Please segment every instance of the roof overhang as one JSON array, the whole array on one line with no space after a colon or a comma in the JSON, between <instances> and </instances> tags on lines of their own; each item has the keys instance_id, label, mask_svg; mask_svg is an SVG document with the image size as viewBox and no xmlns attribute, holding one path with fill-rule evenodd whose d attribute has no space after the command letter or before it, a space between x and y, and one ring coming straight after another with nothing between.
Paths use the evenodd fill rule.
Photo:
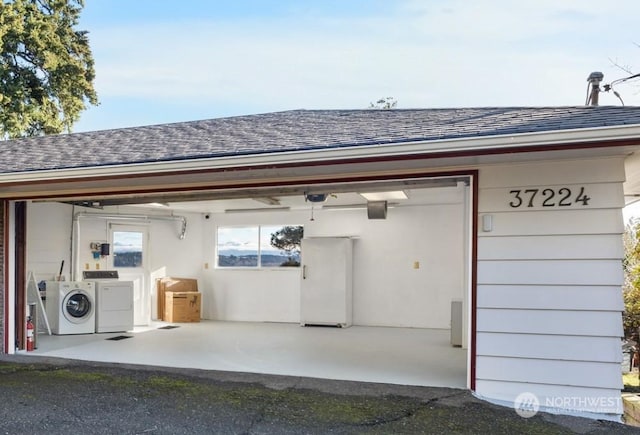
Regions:
<instances>
[{"instance_id":1,"label":"roof overhang","mask_svg":"<svg viewBox=\"0 0 640 435\"><path fill-rule=\"evenodd\" d=\"M55 197L67 197L101 193L105 195L149 193L163 191L195 191L207 189L234 189L253 186L302 183L334 182L348 178L373 179L377 177L401 172L408 176L417 176L426 172L433 173L472 169L481 164L620 155L629 155L640 149L640 125L622 126L454 139L306 150L157 162L9 173L0 174L0 197L21 199Z\"/></svg>"}]
</instances>

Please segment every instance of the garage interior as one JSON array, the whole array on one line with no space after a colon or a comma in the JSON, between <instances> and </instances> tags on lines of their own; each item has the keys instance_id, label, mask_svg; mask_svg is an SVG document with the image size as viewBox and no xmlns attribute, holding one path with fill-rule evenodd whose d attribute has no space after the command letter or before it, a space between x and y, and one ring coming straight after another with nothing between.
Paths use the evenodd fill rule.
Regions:
<instances>
[{"instance_id":1,"label":"garage interior","mask_svg":"<svg viewBox=\"0 0 640 435\"><path fill-rule=\"evenodd\" d=\"M331 183L219 191L33 200L27 203L26 247L26 269L38 281L54 280L60 274L65 281L80 281L84 270L118 270L120 279L136 281L134 297L135 328L119 333L49 335L39 320L36 350L27 354L86 360L378 382L468 388L471 269L472 199L470 175L438 177L336 184ZM352 241L351 296L351 319L349 327L301 326L301 284L305 261L304 249L299 267L220 267L221 229L256 228L274 229L284 226L303 226L305 238L347 238ZM196 279L202 297L201 322L183 323L160 321L155 280L170 276ZM143 233L143 265L135 270L114 266L113 252L97 256L93 246L106 243L117 249L113 237L118 230ZM452 301L463 306L460 318L452 319ZM461 331L461 337L452 339L452 327Z\"/></svg>"}]
</instances>

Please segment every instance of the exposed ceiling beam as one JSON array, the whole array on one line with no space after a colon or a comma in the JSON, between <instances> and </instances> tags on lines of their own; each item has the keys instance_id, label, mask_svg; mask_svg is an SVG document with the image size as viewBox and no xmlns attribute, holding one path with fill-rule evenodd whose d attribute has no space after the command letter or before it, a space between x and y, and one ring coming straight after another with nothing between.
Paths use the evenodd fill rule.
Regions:
<instances>
[{"instance_id":1,"label":"exposed ceiling beam","mask_svg":"<svg viewBox=\"0 0 640 435\"><path fill-rule=\"evenodd\" d=\"M61 202L86 207L101 208L107 206L130 205L154 203L166 203L225 200L234 199L253 199L269 197L274 199L284 196L303 196L309 193L341 193L361 191L365 190L370 192L401 189L406 188L452 187L460 181L467 181L468 177L445 177L441 178L413 179L386 181L342 183L259 188L189 192L163 194L125 195L110 197L103 197L99 196L57 199L37 200L48 202Z\"/></svg>"}]
</instances>

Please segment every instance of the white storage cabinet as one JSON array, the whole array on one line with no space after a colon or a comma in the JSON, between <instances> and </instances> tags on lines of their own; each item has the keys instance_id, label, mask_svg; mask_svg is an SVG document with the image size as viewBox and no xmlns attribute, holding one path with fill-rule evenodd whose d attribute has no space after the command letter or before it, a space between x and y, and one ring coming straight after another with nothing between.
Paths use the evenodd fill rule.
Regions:
<instances>
[{"instance_id":1,"label":"white storage cabinet","mask_svg":"<svg viewBox=\"0 0 640 435\"><path fill-rule=\"evenodd\" d=\"M343 327L352 326L352 261L353 243L350 238L342 237L303 238L301 246L302 260L301 307L301 325L327 325Z\"/></svg>"}]
</instances>

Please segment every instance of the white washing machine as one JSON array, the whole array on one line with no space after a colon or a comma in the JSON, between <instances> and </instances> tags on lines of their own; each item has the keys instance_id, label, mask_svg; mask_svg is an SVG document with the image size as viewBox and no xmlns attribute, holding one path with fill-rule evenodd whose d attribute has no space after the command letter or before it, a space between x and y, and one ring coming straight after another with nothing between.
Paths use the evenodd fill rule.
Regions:
<instances>
[{"instance_id":1,"label":"white washing machine","mask_svg":"<svg viewBox=\"0 0 640 435\"><path fill-rule=\"evenodd\" d=\"M95 327L95 332L99 333L132 331L134 324L134 306L133 289L134 283L131 281L120 281L118 278L118 271L110 270L103 271L99 270L97 271L83 271L83 281L95 283L96 304Z\"/></svg>"},{"instance_id":2,"label":"white washing machine","mask_svg":"<svg viewBox=\"0 0 640 435\"><path fill-rule=\"evenodd\" d=\"M91 282L82 282L48 281L46 284L46 314L53 334L61 335L74 334L86 334L95 332L95 285Z\"/></svg>"}]
</instances>

